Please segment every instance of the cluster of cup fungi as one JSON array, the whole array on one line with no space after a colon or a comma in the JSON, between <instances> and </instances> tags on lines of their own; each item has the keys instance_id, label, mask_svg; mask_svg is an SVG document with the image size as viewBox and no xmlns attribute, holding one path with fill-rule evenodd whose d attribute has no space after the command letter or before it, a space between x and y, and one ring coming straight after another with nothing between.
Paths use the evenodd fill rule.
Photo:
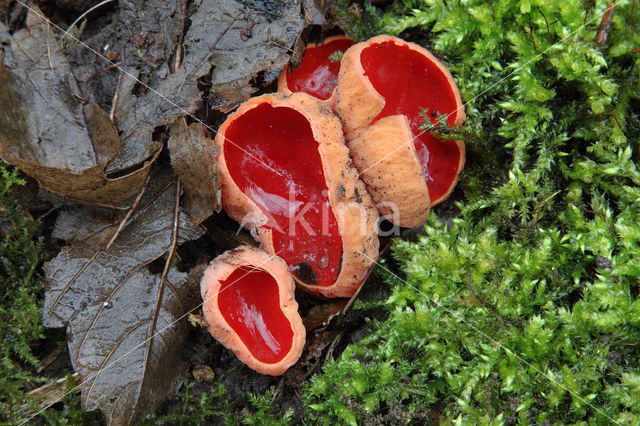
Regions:
<instances>
[{"instance_id":1,"label":"cluster of cup fungi","mask_svg":"<svg viewBox=\"0 0 640 426\"><path fill-rule=\"evenodd\" d=\"M428 51L417 45L385 34L357 44L345 36L329 37L319 44L309 44L299 66L286 68L278 80L278 92L251 98L226 118L214 140L221 150L216 163L222 178L222 205L229 216L249 229L261 247L242 246L224 253L211 262L201 280L203 311L209 332L252 369L264 374L281 375L298 360L304 347L306 334L295 297L295 286L325 298L350 297L356 293L379 256L378 222L381 215L399 227L417 227L426 221L430 207L446 199L456 184L466 156L463 141L437 139L424 125L458 127L465 118L459 91L449 71Z\"/></svg>"}]
</instances>

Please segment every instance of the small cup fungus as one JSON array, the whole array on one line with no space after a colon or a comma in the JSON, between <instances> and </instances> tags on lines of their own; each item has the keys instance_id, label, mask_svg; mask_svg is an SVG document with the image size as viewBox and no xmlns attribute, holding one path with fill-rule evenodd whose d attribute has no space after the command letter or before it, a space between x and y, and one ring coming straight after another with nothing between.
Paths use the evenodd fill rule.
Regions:
<instances>
[{"instance_id":1,"label":"small cup fungus","mask_svg":"<svg viewBox=\"0 0 640 426\"><path fill-rule=\"evenodd\" d=\"M429 207L446 199L455 185L464 163L465 153L463 141L443 141L420 129L425 116L436 126L438 116L445 115L447 124L453 127L460 125L465 117L459 91L449 71L430 53L422 47L391 36L379 36L353 46L345 52L341 65L336 92L335 110L341 118L353 160L374 199L378 204L380 213L399 226L414 227L423 223L427 218Z\"/></svg>"},{"instance_id":2,"label":"small cup fungus","mask_svg":"<svg viewBox=\"0 0 640 426\"><path fill-rule=\"evenodd\" d=\"M263 374L278 375L283 373L299 359L305 343L305 329L298 311L298 305L294 297L295 285L286 265L282 259L252 247L243 246L224 253L211 262L205 272L201 281L201 293L203 300L203 312L210 333L226 347L234 352L238 358L251 368Z\"/></svg>"},{"instance_id":3,"label":"small cup fungus","mask_svg":"<svg viewBox=\"0 0 640 426\"><path fill-rule=\"evenodd\" d=\"M222 177L222 204L231 217L252 231L265 250L284 259L297 282L308 289L328 297L348 297L354 294L377 257L379 244L376 232L378 214L369 195L351 163L339 120L325 103L305 93L295 93L288 97L278 93L253 98L241 105L220 127L216 142L222 148L218 160L218 168Z\"/></svg>"},{"instance_id":4,"label":"small cup fungus","mask_svg":"<svg viewBox=\"0 0 640 426\"><path fill-rule=\"evenodd\" d=\"M319 44L308 43L300 65L292 70L289 64L278 78L278 91L287 95L296 92L304 92L333 105L334 101L333 93L337 83L338 74L340 67L340 61L343 53L354 44L352 39L342 35L327 38Z\"/></svg>"}]
</instances>

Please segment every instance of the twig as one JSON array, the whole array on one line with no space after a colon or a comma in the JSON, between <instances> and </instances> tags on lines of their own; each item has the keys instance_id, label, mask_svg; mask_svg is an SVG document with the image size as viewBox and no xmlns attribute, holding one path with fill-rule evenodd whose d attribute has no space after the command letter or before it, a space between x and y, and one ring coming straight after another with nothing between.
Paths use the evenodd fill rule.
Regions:
<instances>
[{"instance_id":1,"label":"twig","mask_svg":"<svg viewBox=\"0 0 640 426\"><path fill-rule=\"evenodd\" d=\"M175 252L177 244L178 224L179 224L180 202L181 184L179 180L180 179L176 179L176 194L174 208L174 217L172 233L172 243L163 272L161 279L161 286L166 278L170 266L171 260Z\"/></svg>"},{"instance_id":2,"label":"twig","mask_svg":"<svg viewBox=\"0 0 640 426\"><path fill-rule=\"evenodd\" d=\"M63 377L39 387L27 393L30 399L38 399L37 407L46 407L45 409L61 401L66 394L67 382L67 378ZM30 404L26 403L20 407L20 415L24 417L31 417L37 413ZM74 390L79 390L78 385L80 381L80 377L77 372L72 375Z\"/></svg>"},{"instance_id":3,"label":"twig","mask_svg":"<svg viewBox=\"0 0 640 426\"><path fill-rule=\"evenodd\" d=\"M182 43L179 43L176 49L176 53L173 72L176 73L179 69L181 64L182 56Z\"/></svg>"},{"instance_id":4,"label":"twig","mask_svg":"<svg viewBox=\"0 0 640 426\"><path fill-rule=\"evenodd\" d=\"M139 193L125 216L122 220L106 246L104 250L109 250L115 241L126 224L132 216L136 209L142 197L146 190L148 183L150 179L151 173L149 173Z\"/></svg>"},{"instance_id":5,"label":"twig","mask_svg":"<svg viewBox=\"0 0 640 426\"><path fill-rule=\"evenodd\" d=\"M620 129L624 131L624 130L621 125L617 117L614 115L610 113L607 114L607 115L613 118L617 124Z\"/></svg>"},{"instance_id":6,"label":"twig","mask_svg":"<svg viewBox=\"0 0 640 426\"><path fill-rule=\"evenodd\" d=\"M47 52L48 60L51 71L54 71L54 69L53 65L51 61L51 56L50 41L50 37L51 33L49 21L47 21Z\"/></svg>"},{"instance_id":7,"label":"twig","mask_svg":"<svg viewBox=\"0 0 640 426\"><path fill-rule=\"evenodd\" d=\"M337 343L343 336L345 332L345 330L341 330L334 338L328 349L325 358L325 362L324 362L326 365L333 356L333 351Z\"/></svg>"},{"instance_id":8,"label":"twig","mask_svg":"<svg viewBox=\"0 0 640 426\"><path fill-rule=\"evenodd\" d=\"M536 222L537 218L545 204L548 202L561 192L562 191L558 190L541 201L536 207L533 214L530 222Z\"/></svg>"},{"instance_id":9,"label":"twig","mask_svg":"<svg viewBox=\"0 0 640 426\"><path fill-rule=\"evenodd\" d=\"M114 96L110 112L110 119L115 125L115 113L119 98L119 92L122 80L123 74L119 73Z\"/></svg>"},{"instance_id":10,"label":"twig","mask_svg":"<svg viewBox=\"0 0 640 426\"><path fill-rule=\"evenodd\" d=\"M66 38L69 33L70 30L81 20L94 10L104 5L114 1L115 0L105 0L101 2L92 7L80 15L68 28L65 32L60 40L61 42Z\"/></svg>"},{"instance_id":11,"label":"twig","mask_svg":"<svg viewBox=\"0 0 640 426\"><path fill-rule=\"evenodd\" d=\"M36 370L36 373L40 373L55 361L60 355L63 352L61 348L57 347L54 351L47 355L40 363L40 364Z\"/></svg>"},{"instance_id":12,"label":"twig","mask_svg":"<svg viewBox=\"0 0 640 426\"><path fill-rule=\"evenodd\" d=\"M118 67L121 65L122 65L122 61L118 61L120 62L113 63L109 65L98 71L97 72L96 74L102 73ZM121 73L120 75L122 75Z\"/></svg>"},{"instance_id":13,"label":"twig","mask_svg":"<svg viewBox=\"0 0 640 426\"><path fill-rule=\"evenodd\" d=\"M174 61L173 73L176 73L179 69L182 63L183 47L185 28L185 21L187 13L187 0L182 0L180 6L180 23L181 21L180 30L180 36L177 42L177 44Z\"/></svg>"}]
</instances>

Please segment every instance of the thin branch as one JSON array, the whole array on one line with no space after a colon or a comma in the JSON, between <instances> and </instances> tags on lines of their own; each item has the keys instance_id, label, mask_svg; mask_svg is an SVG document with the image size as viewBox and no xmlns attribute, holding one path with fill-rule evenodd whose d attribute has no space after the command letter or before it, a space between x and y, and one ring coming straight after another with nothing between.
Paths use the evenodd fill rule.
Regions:
<instances>
[{"instance_id":1,"label":"thin branch","mask_svg":"<svg viewBox=\"0 0 640 426\"><path fill-rule=\"evenodd\" d=\"M81 20L94 10L104 5L112 2L116 0L105 0L101 2L92 7L80 15L68 28L63 35L63 37L59 41L63 41L66 36L68 35L70 30Z\"/></svg>"},{"instance_id":2,"label":"thin branch","mask_svg":"<svg viewBox=\"0 0 640 426\"><path fill-rule=\"evenodd\" d=\"M181 184L178 178L176 181L176 194L174 208L174 217L172 233L172 237L171 248L168 255L167 260L165 264L160 284L162 285L167 276L171 261L176 249L177 243L180 207L179 203L180 203Z\"/></svg>"},{"instance_id":3,"label":"thin branch","mask_svg":"<svg viewBox=\"0 0 640 426\"><path fill-rule=\"evenodd\" d=\"M104 250L109 250L118 237L120 233L135 211L142 197L146 190L148 184L150 180L151 173L149 173L139 193L125 216L122 220L106 246Z\"/></svg>"},{"instance_id":4,"label":"thin branch","mask_svg":"<svg viewBox=\"0 0 640 426\"><path fill-rule=\"evenodd\" d=\"M112 106L110 112L110 119L115 125L115 114L119 98L119 92L122 80L123 75L124 74L120 73L119 74L115 91L114 97L112 102Z\"/></svg>"}]
</instances>

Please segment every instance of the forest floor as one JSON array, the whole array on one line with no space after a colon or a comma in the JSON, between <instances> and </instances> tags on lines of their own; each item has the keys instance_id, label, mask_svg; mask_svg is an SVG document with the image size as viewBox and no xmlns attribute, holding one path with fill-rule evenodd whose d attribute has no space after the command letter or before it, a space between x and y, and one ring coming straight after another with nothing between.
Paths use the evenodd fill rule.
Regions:
<instances>
[{"instance_id":1,"label":"forest floor","mask_svg":"<svg viewBox=\"0 0 640 426\"><path fill-rule=\"evenodd\" d=\"M176 167L170 140L198 123L216 130L230 111L249 96L276 91L278 74L305 43L343 32L360 41L378 34L396 35L430 49L449 68L461 92L468 120L458 129L439 129L465 141L468 159L459 184L449 199L432 209L426 226L381 241L381 260L353 300L326 301L301 293L296 295L307 330L307 342L300 361L281 377L264 376L248 368L197 324L197 314L184 319L174 337L180 346L155 353L160 361L143 366L159 389L143 389L124 398L136 422L171 424L245 423L452 424L638 424L640 415L640 8L636 1L528 0L417 0L358 2L217 0L152 2L140 0L107 1L85 16L81 15L98 1L46 0L0 3L0 97L0 132L12 136L20 119L32 125L53 106L64 120L72 116L73 101L98 106L90 126L106 117L117 126L117 148L104 136L105 152L88 163L78 154L67 160L52 151L38 164L7 149L9 136L0 136L0 155L27 173L0 162L0 351L0 422L76 424L104 423L106 408L118 403L89 397L74 366L100 361L77 352L67 311L50 302L61 293L71 306L82 304L91 288L101 288L105 270L96 268L87 287L77 287L71 277L95 253L106 252L119 263L133 258L155 284L167 264L191 297L203 265L224 251L252 240L215 203L216 186L202 190L211 210L183 198L182 207L202 223L179 222L180 238L143 228L169 229L174 217ZM40 101L26 89L19 108L9 71L31 73L39 59L56 71L34 85L50 84ZM104 247L143 187L139 210L109 252ZM61 171L66 161L85 161L84 168L100 171L77 181ZM61 97L56 84L74 79L76 100ZM126 247L158 235L138 257ZM64 149L81 152L82 141L69 132ZM114 379L103 386L114 395L121 383ZM37 7L49 22L28 14ZM41 143L52 143L62 134L54 132ZM104 188L97 199L88 188ZM64 278L51 276L57 267ZM115 329L106 340L119 338Z\"/></svg>"}]
</instances>

